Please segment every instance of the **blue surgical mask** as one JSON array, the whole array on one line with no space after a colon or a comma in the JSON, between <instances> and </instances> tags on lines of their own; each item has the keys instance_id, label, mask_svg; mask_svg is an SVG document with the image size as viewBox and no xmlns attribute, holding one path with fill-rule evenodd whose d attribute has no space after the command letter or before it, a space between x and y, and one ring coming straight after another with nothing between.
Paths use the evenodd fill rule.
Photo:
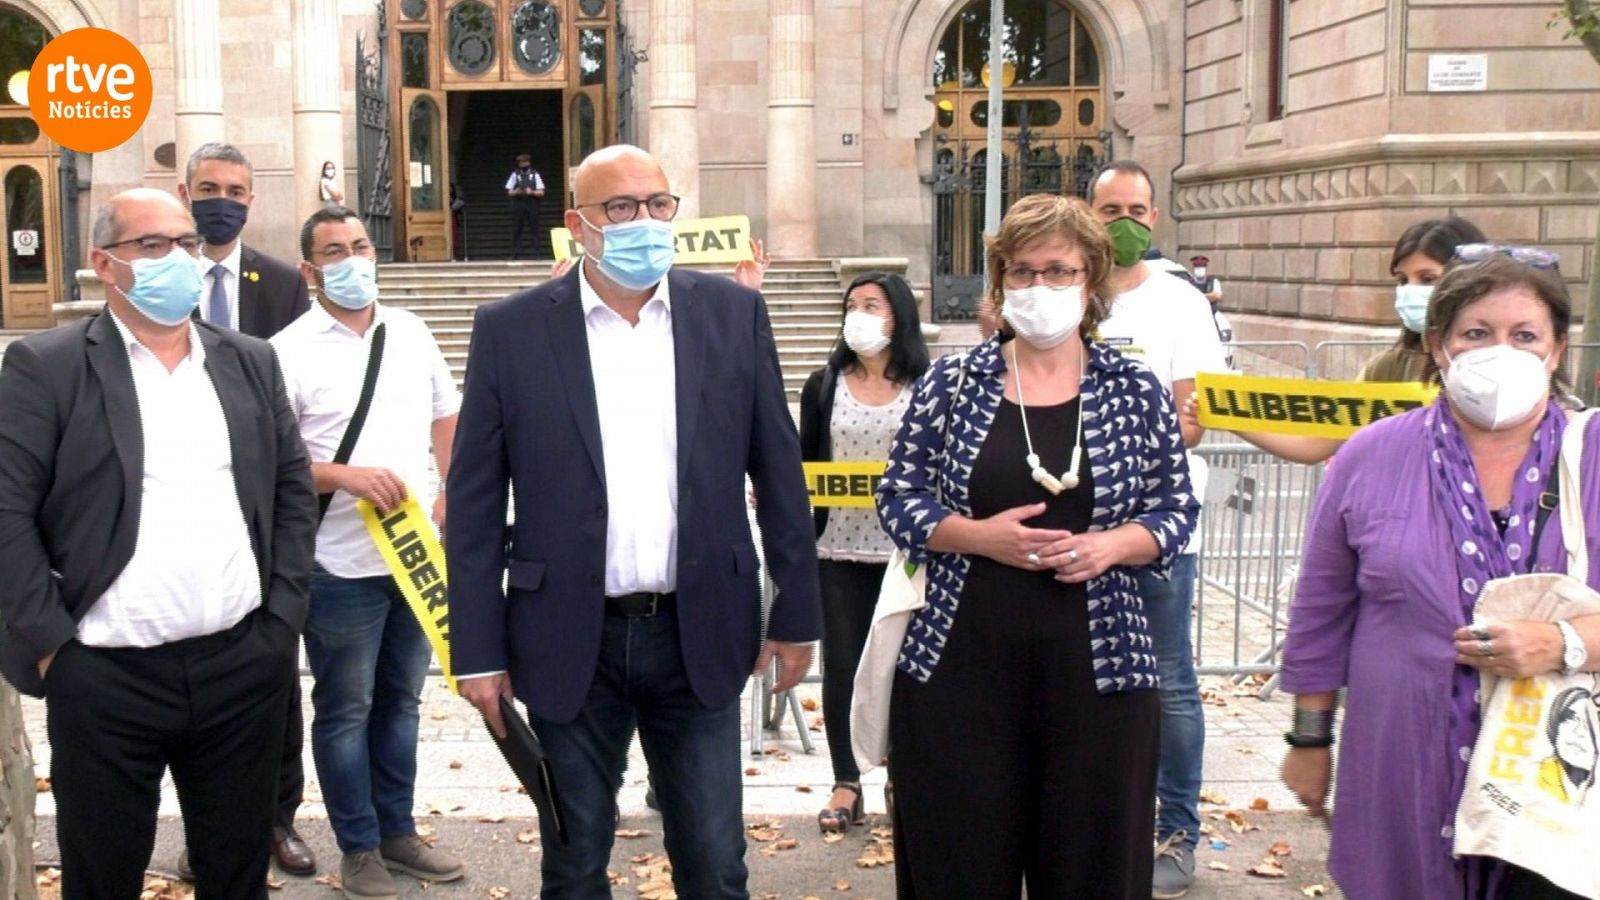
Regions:
<instances>
[{"instance_id":1,"label":"blue surgical mask","mask_svg":"<svg viewBox=\"0 0 1600 900\"><path fill-rule=\"evenodd\" d=\"M379 291L376 281L376 269L374 260L361 256L351 256L345 260L319 269L323 276L322 293L331 301L342 308L352 311L361 311L377 299Z\"/></svg>"},{"instance_id":2,"label":"blue surgical mask","mask_svg":"<svg viewBox=\"0 0 1600 900\"><path fill-rule=\"evenodd\" d=\"M624 289L642 292L660 282L671 268L675 254L675 238L672 224L668 221L646 218L607 225L600 229L604 242L602 253L596 264L606 277Z\"/></svg>"},{"instance_id":3,"label":"blue surgical mask","mask_svg":"<svg viewBox=\"0 0 1600 900\"><path fill-rule=\"evenodd\" d=\"M166 255L159 258L142 258L126 261L107 253L114 261L130 266L134 276L134 283L131 291L120 292L137 311L156 324L169 327L181 324L198 308L203 290L202 276L196 259L180 248L175 247Z\"/></svg>"},{"instance_id":4,"label":"blue surgical mask","mask_svg":"<svg viewBox=\"0 0 1600 900\"><path fill-rule=\"evenodd\" d=\"M1396 287L1395 310L1404 327L1413 333L1422 334L1425 328L1427 311L1433 289L1433 285L1421 285L1403 284Z\"/></svg>"}]
</instances>

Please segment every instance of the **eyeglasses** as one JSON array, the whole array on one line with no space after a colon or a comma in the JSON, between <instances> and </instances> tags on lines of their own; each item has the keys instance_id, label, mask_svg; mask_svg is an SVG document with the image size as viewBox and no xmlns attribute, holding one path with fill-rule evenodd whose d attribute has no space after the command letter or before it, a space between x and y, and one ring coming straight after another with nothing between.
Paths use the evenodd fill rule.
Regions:
<instances>
[{"instance_id":1,"label":"eyeglasses","mask_svg":"<svg viewBox=\"0 0 1600 900\"><path fill-rule=\"evenodd\" d=\"M137 245L139 254L144 257L155 258L166 255L175 244L192 256L197 254L203 241L198 234L188 234L175 237L160 235L145 235L100 246L100 250L106 250L129 245Z\"/></svg>"},{"instance_id":2,"label":"eyeglasses","mask_svg":"<svg viewBox=\"0 0 1600 900\"><path fill-rule=\"evenodd\" d=\"M374 246L369 240L358 240L349 245L339 244L330 244L316 250L317 255L331 262L341 261L353 255L358 256L368 256L374 251Z\"/></svg>"},{"instance_id":3,"label":"eyeglasses","mask_svg":"<svg viewBox=\"0 0 1600 900\"><path fill-rule=\"evenodd\" d=\"M1451 260L1469 263L1476 263L1500 255L1508 256L1515 261L1537 269L1552 270L1559 270L1559 255L1551 251L1536 247L1487 243L1470 243L1458 245Z\"/></svg>"},{"instance_id":4,"label":"eyeglasses","mask_svg":"<svg viewBox=\"0 0 1600 900\"><path fill-rule=\"evenodd\" d=\"M579 208L597 206L603 208L607 219L615 225L636 219L640 206L645 206L649 217L660 220L672 220L678 209L681 197L663 192L641 199L629 197L615 197L597 203L581 204Z\"/></svg>"},{"instance_id":5,"label":"eyeglasses","mask_svg":"<svg viewBox=\"0 0 1600 900\"><path fill-rule=\"evenodd\" d=\"M1046 268L1037 270L1027 266L1008 266L1003 270L1002 279L1005 286L1014 289L1020 289L1028 287L1035 283L1036 279L1042 276L1046 284L1055 288L1064 288L1073 285L1086 270L1082 268L1076 268L1059 265L1053 265Z\"/></svg>"}]
</instances>

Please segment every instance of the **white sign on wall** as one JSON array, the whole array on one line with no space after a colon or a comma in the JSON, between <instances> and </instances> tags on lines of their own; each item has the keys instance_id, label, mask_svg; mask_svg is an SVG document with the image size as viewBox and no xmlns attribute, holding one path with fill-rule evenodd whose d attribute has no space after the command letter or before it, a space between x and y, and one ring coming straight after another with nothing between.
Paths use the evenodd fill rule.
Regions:
<instances>
[{"instance_id":1,"label":"white sign on wall","mask_svg":"<svg viewBox=\"0 0 1600 900\"><path fill-rule=\"evenodd\" d=\"M35 230L14 230L12 234L12 245L15 252L18 256L32 256L36 255L39 243L39 233Z\"/></svg>"},{"instance_id":2,"label":"white sign on wall","mask_svg":"<svg viewBox=\"0 0 1600 900\"><path fill-rule=\"evenodd\" d=\"M1432 92L1470 92L1487 90L1487 78L1488 58L1486 54L1429 54L1427 91Z\"/></svg>"}]
</instances>

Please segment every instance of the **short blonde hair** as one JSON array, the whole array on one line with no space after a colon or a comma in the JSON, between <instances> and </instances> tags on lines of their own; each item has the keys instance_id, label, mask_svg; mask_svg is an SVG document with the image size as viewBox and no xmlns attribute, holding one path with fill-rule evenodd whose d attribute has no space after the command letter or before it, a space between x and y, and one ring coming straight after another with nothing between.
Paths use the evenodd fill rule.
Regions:
<instances>
[{"instance_id":1,"label":"short blonde hair","mask_svg":"<svg viewBox=\"0 0 1600 900\"><path fill-rule=\"evenodd\" d=\"M1092 334L1109 315L1111 291L1109 281L1113 260L1113 248L1109 234L1084 201L1078 198L1047 194L1033 194L1018 200L1004 216L998 234L986 238L989 296L997 312L1003 305L1003 276L1008 260L1028 246L1044 239L1059 237L1073 245L1082 253L1085 269L1084 292L1088 299L1080 329L1081 334Z\"/></svg>"}]
</instances>

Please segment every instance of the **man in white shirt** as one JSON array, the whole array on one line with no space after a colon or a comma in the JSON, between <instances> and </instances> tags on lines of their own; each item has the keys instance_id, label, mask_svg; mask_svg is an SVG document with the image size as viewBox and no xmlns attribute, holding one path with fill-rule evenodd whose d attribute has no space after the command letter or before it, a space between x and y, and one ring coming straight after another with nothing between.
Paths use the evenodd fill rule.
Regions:
<instances>
[{"instance_id":1,"label":"man in white shirt","mask_svg":"<svg viewBox=\"0 0 1600 900\"><path fill-rule=\"evenodd\" d=\"M315 533L316 506L306 459L272 349L263 341L189 319L201 297L196 226L182 204L162 191L136 188L113 197L95 218L90 262L108 292L104 313L12 343L0 372L0 601L0 671L19 691L46 698L64 899L137 898L154 841L163 769L169 766L182 803L200 896L264 900L277 772Z\"/></svg>"},{"instance_id":2,"label":"man in white shirt","mask_svg":"<svg viewBox=\"0 0 1600 900\"><path fill-rule=\"evenodd\" d=\"M430 446L441 478L448 474L459 399L449 367L426 324L412 312L377 303L376 251L358 214L341 206L326 206L310 215L301 232L302 272L318 302L271 340L282 365L289 399L310 457L313 481L328 505L319 527L305 639L313 677L312 749L332 830L342 853L341 882L347 898L395 897L391 868L431 882L461 878L462 864L420 840L412 816L421 694L432 651L423 631L366 528L355 502L367 499L386 515L410 495L442 525L444 505L428 467ZM372 354L381 350L370 407L345 461L335 461L356 413Z\"/></svg>"},{"instance_id":3,"label":"man in white shirt","mask_svg":"<svg viewBox=\"0 0 1600 900\"><path fill-rule=\"evenodd\" d=\"M1098 329L1102 341L1147 365L1172 395L1175 409L1181 409L1194 390L1197 371L1226 371L1223 354L1206 300L1184 276L1171 274L1144 258L1159 214L1154 202L1153 180L1137 162L1125 161L1109 163L1092 183L1089 204L1111 234L1114 250L1112 314ZM1204 718L1194 666L1191 628L1199 531L1176 561L1171 580L1160 580L1148 569L1141 570L1138 583L1158 656L1162 698L1161 751L1157 785L1158 810L1156 835L1160 845L1153 876L1155 898L1181 898L1194 880L1194 846L1199 837L1198 805L1203 763ZM1204 497L1205 463L1191 453L1189 463L1197 499ZM1184 427L1185 445L1194 447L1203 436L1203 429Z\"/></svg>"},{"instance_id":4,"label":"man in white shirt","mask_svg":"<svg viewBox=\"0 0 1600 900\"><path fill-rule=\"evenodd\" d=\"M516 156L516 167L508 177L504 189L510 199L513 223L511 260L517 259L524 229L529 233L530 255L536 257L540 240L538 220L541 200L545 193L545 184L539 171L532 166L531 154L521 153Z\"/></svg>"}]
</instances>

